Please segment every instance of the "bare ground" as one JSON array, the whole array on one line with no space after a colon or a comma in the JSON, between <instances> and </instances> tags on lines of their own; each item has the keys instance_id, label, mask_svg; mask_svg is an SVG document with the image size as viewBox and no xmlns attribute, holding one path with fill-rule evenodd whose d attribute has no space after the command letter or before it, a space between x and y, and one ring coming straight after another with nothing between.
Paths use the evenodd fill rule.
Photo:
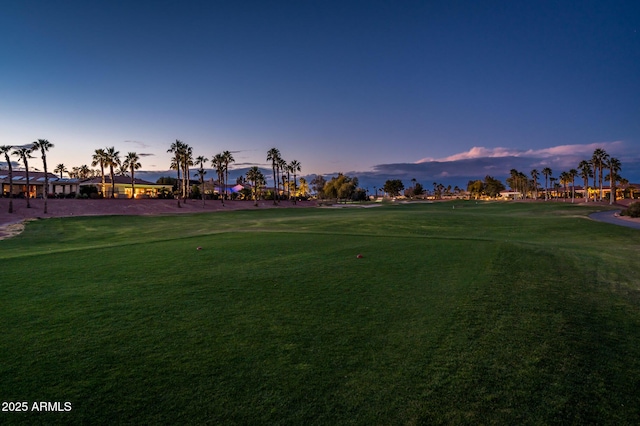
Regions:
<instances>
[{"instance_id":1,"label":"bare ground","mask_svg":"<svg viewBox=\"0 0 640 426\"><path fill-rule=\"evenodd\" d=\"M9 205L9 199L0 197L0 240L19 234L24 228L25 221L56 217L86 216L97 215L160 215L239 210L274 208L299 208L316 206L315 201L301 201L296 204L289 201L282 201L276 206L273 201L265 200L259 201L259 206L254 206L254 201L224 201L208 200L204 203L200 200L189 200L185 203L181 201L178 208L178 200L154 199L99 199L95 200L75 199L49 199L47 203L48 214L44 214L44 199L30 199L31 208L27 208L26 199L13 199L13 213L8 213Z\"/></svg>"}]
</instances>

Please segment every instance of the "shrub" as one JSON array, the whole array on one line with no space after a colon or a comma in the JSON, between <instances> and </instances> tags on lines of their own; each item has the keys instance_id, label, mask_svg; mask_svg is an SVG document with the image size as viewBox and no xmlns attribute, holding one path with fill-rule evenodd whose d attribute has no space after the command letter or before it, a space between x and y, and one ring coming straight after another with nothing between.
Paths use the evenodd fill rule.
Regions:
<instances>
[{"instance_id":1,"label":"shrub","mask_svg":"<svg viewBox=\"0 0 640 426\"><path fill-rule=\"evenodd\" d=\"M626 210L622 211L621 215L636 218L640 217L640 202L635 202L630 204Z\"/></svg>"},{"instance_id":2,"label":"shrub","mask_svg":"<svg viewBox=\"0 0 640 426\"><path fill-rule=\"evenodd\" d=\"M82 186L79 191L80 195L84 198L88 198L91 194L98 194L99 192L97 187L93 185L89 185L87 186Z\"/></svg>"}]
</instances>

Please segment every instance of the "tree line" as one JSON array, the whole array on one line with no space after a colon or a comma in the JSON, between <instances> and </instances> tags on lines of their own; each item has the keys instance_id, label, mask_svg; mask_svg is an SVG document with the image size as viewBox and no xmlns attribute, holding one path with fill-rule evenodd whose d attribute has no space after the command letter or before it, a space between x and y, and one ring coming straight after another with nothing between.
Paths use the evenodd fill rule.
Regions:
<instances>
[{"instance_id":1,"label":"tree line","mask_svg":"<svg viewBox=\"0 0 640 426\"><path fill-rule=\"evenodd\" d=\"M180 206L180 199L183 203L197 191L205 201L204 180L206 173L205 164L211 160L211 166L216 172L221 202L230 198L229 180L229 165L236 161L230 151L224 151L213 156L210 160L203 156L194 157L193 148L183 141L177 140L166 151L172 154L170 169L177 171L176 188L171 192ZM301 171L301 163L296 160L286 162L277 148L272 148L267 153L267 161L271 161L274 185L271 190L266 189L266 178L258 166L251 167L244 176L238 178L237 183L245 184L249 183L250 189L244 188L245 195L254 199L255 203L262 197L272 198L276 205L281 199L291 199L295 203L299 196L308 193L309 186L306 180L298 176ZM110 175L111 189L110 199L115 197L115 176L131 176L131 197L135 198L135 172L141 168L140 155L135 152L130 152L122 159L119 152L114 146L94 150L91 166L98 169L91 169L86 165L74 167L70 172L65 164L59 164L52 170L62 178L64 173L81 180L99 176L101 180L99 193L102 198L107 196L106 175ZM46 154L54 145L45 139L39 139L33 143L23 146L0 145L0 155L4 155L9 170L9 195L13 193L13 168L10 156L15 156L25 165L27 189L31 186L28 160L34 158L31 154L36 151L40 152L44 167L44 212L47 213L48 177ZM198 166L195 174L199 180L199 186L191 186L191 170L193 166ZM10 195L9 213L13 213L13 199ZM27 207L31 207L29 194L26 195Z\"/></svg>"},{"instance_id":2,"label":"tree line","mask_svg":"<svg viewBox=\"0 0 640 426\"><path fill-rule=\"evenodd\" d=\"M582 179L584 201L588 202L590 198L589 191L594 192L593 201L604 201L604 183L609 182L609 204L615 203L618 184L627 185L629 181L619 175L622 165L619 159L612 157L602 148L596 148L593 153L591 158L580 161L576 168L560 172L557 177L553 177L553 170L548 166L539 171L535 169L531 170L528 176L524 173L512 168L506 181L512 190L520 193L523 198L531 197L535 199L539 198L539 192L543 191L545 200L549 200L553 194L558 194L563 188L562 197L575 199L575 183L577 178ZM540 188L539 183L544 175L544 187ZM594 183L590 186L589 184L591 177Z\"/></svg>"},{"instance_id":3,"label":"tree line","mask_svg":"<svg viewBox=\"0 0 640 426\"><path fill-rule=\"evenodd\" d=\"M546 201L564 188L563 197L575 199L575 179L582 179L585 202L589 201L591 190L594 201L604 201L604 181L609 183L611 205L615 202L617 184L629 184L619 173L622 168L620 160L610 156L603 148L597 148L589 160L583 160L574 168L562 172L555 178L550 167L545 167L540 171L533 169L527 174L512 168L506 182L510 188L524 198L538 198L542 192ZM270 198L277 205L281 199L290 199L295 202L300 194L306 194L312 188L319 199L332 198L339 200L363 201L369 198L368 189L359 188L358 178L340 173L327 181L324 176L318 175L308 184L304 177L297 178L302 169L298 160L285 161L277 148L272 148L267 152L266 160L271 163L273 188L266 188L266 177L259 167L253 166L235 182L251 186L242 190L246 198L253 198L256 204L259 198ZM198 197L205 201L205 165L209 162L216 173L221 203L231 198L229 180L229 166L236 161L229 150L213 155L211 160L203 156L194 157L193 148L183 141L177 140L166 151L172 154L170 169L177 171L177 179L170 195L177 199L178 205L188 199ZM130 151L123 159L114 147L95 149L90 166L99 168L94 170L85 165L68 170L64 164L58 164L52 172L80 179L101 176L100 195L106 197L106 168L111 180L111 198L115 197L115 175L126 175L131 177L132 197L135 197L135 172L141 168L140 155ZM27 185L29 185L29 171L28 160L34 158L31 154L39 150L45 173L45 188L48 188L46 153L55 146L46 139L40 139L28 145L14 147L8 145L0 146L0 155L4 155L9 169L10 193L13 193L12 166L10 156L16 157L25 165ZM409 198L419 197L430 194L414 177L411 187L405 189L403 182L399 179L389 179L380 188L374 186L375 198L379 190L394 198L402 194ZM496 197L506 188L499 180L488 175L482 180L470 180L466 190L471 197ZM438 199L449 196L458 196L464 191L460 188L433 182L432 198ZM198 166L195 173L200 185L191 185L191 172L193 166ZM44 208L47 212L47 190L44 194ZM9 211L13 212L13 204L10 200ZM593 185L589 186L590 179L593 179ZM31 206L27 196L27 207Z\"/></svg>"},{"instance_id":4,"label":"tree line","mask_svg":"<svg viewBox=\"0 0 640 426\"><path fill-rule=\"evenodd\" d=\"M27 194L26 198L27 208L31 208L29 195L30 181L28 160L34 158L31 153L36 152L40 152L44 170L44 189L43 193L44 203L44 213L47 214L48 172L47 168L46 153L55 146L46 139L38 139L30 144L21 146L4 145L0 146L0 155L4 155L8 166L9 176L9 213L13 213L13 170L11 162L10 155L17 156L24 165L26 173L26 178Z\"/></svg>"}]
</instances>

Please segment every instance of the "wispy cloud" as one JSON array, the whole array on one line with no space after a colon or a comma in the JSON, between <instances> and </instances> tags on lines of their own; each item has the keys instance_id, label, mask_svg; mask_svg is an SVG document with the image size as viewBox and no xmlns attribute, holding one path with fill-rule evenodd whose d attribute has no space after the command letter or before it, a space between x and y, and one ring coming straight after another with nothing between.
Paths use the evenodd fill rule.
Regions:
<instances>
[{"instance_id":1,"label":"wispy cloud","mask_svg":"<svg viewBox=\"0 0 640 426\"><path fill-rule=\"evenodd\" d=\"M473 147L467 151L451 155L440 159L426 158L417 161L417 164L436 161L441 162L449 162L469 159L486 158L518 157L539 158L547 158L557 156L575 156L590 157L595 149L600 148L612 153L616 154L624 150L624 144L621 140L611 142L601 142L586 144L561 145L547 148L539 149L520 150L511 148L499 147L488 148L484 147Z\"/></svg>"},{"instance_id":2,"label":"wispy cloud","mask_svg":"<svg viewBox=\"0 0 640 426\"><path fill-rule=\"evenodd\" d=\"M151 147L150 145L144 142L135 140L125 140L124 143L131 144L133 144L138 148L146 149Z\"/></svg>"},{"instance_id":3,"label":"wispy cloud","mask_svg":"<svg viewBox=\"0 0 640 426\"><path fill-rule=\"evenodd\" d=\"M247 168L255 166L257 166L261 168L271 167L271 165L270 164L260 163L248 162L244 162L242 163L234 163L229 166L234 169Z\"/></svg>"}]
</instances>

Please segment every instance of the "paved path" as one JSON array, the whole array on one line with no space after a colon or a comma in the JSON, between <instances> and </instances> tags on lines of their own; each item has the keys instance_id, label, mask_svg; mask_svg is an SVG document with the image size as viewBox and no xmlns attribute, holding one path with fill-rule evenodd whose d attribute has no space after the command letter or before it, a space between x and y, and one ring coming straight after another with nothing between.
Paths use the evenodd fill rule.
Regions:
<instances>
[{"instance_id":1,"label":"paved path","mask_svg":"<svg viewBox=\"0 0 640 426\"><path fill-rule=\"evenodd\" d=\"M636 229L640 229L640 223L618 218L620 217L615 216L621 212L619 211L603 211L590 214L589 217L594 220Z\"/></svg>"}]
</instances>

